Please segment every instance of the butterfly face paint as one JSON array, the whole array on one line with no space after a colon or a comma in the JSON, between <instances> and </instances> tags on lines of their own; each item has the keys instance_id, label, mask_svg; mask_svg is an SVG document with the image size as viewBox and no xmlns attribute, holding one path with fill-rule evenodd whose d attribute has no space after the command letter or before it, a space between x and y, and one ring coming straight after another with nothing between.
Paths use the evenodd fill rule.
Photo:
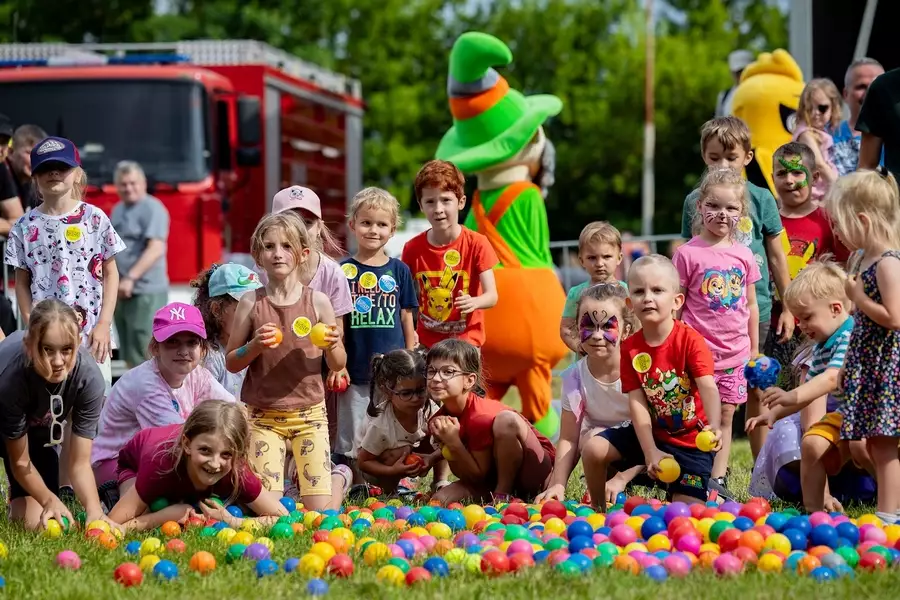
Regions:
<instances>
[{"instance_id":1,"label":"butterfly face paint","mask_svg":"<svg viewBox=\"0 0 900 600\"><path fill-rule=\"evenodd\" d=\"M801 173L805 173L805 178L794 183L792 189L795 190L804 188L809 185L810 178L810 173L806 166L802 164L800 155L787 158L783 157L778 157L779 164L789 172Z\"/></svg>"},{"instance_id":2,"label":"butterfly face paint","mask_svg":"<svg viewBox=\"0 0 900 600\"><path fill-rule=\"evenodd\" d=\"M619 334L618 321L615 315L608 317L606 311L590 311L583 314L579 325L581 342L584 343L591 339L595 333L599 333L607 342L616 346L619 339Z\"/></svg>"}]
</instances>

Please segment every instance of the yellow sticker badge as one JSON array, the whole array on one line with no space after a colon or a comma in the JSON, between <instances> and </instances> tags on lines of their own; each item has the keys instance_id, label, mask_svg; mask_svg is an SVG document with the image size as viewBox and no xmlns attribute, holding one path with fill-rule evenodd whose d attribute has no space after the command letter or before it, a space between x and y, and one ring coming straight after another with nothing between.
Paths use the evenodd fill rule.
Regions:
<instances>
[{"instance_id":1,"label":"yellow sticker badge","mask_svg":"<svg viewBox=\"0 0 900 600\"><path fill-rule=\"evenodd\" d=\"M750 217L744 216L739 221L737 227L739 231L745 234L750 234L752 230L752 221Z\"/></svg>"},{"instance_id":2,"label":"yellow sticker badge","mask_svg":"<svg viewBox=\"0 0 900 600\"><path fill-rule=\"evenodd\" d=\"M443 259L445 264L451 268L455 267L459 265L461 261L461 255L456 249L452 249L447 251L444 255Z\"/></svg>"},{"instance_id":3,"label":"yellow sticker badge","mask_svg":"<svg viewBox=\"0 0 900 600\"><path fill-rule=\"evenodd\" d=\"M82 237L82 228L78 225L71 225L66 228L64 233L66 240L73 243L79 241Z\"/></svg>"},{"instance_id":4,"label":"yellow sticker badge","mask_svg":"<svg viewBox=\"0 0 900 600\"><path fill-rule=\"evenodd\" d=\"M636 372L641 373L645 373L649 371L652 363L652 359L648 353L641 353L633 357L632 364Z\"/></svg>"},{"instance_id":5,"label":"yellow sticker badge","mask_svg":"<svg viewBox=\"0 0 900 600\"><path fill-rule=\"evenodd\" d=\"M359 280L359 284L362 288L367 289L372 289L376 286L378 282L378 278L374 273L370 272L365 272L360 276Z\"/></svg>"},{"instance_id":6,"label":"yellow sticker badge","mask_svg":"<svg viewBox=\"0 0 900 600\"><path fill-rule=\"evenodd\" d=\"M312 328L312 325L310 319L303 317L297 317L292 324L292 330L296 336L302 338L308 336Z\"/></svg>"},{"instance_id":7,"label":"yellow sticker badge","mask_svg":"<svg viewBox=\"0 0 900 600\"><path fill-rule=\"evenodd\" d=\"M351 280L355 278L358 274L358 270L357 266L351 263L344 263L341 268L347 279Z\"/></svg>"}]
</instances>

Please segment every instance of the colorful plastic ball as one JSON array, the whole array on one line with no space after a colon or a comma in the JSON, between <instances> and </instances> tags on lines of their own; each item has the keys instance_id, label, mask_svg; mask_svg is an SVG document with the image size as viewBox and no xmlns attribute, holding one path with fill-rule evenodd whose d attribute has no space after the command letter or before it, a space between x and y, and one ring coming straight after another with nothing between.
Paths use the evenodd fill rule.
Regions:
<instances>
[{"instance_id":1,"label":"colorful plastic ball","mask_svg":"<svg viewBox=\"0 0 900 600\"><path fill-rule=\"evenodd\" d=\"M0 589L6 588L5 587L5 577L4 579L1 575L0 578Z\"/></svg>"},{"instance_id":2,"label":"colorful plastic ball","mask_svg":"<svg viewBox=\"0 0 900 600\"><path fill-rule=\"evenodd\" d=\"M814 546L826 546L830 548L836 548L839 536L836 528L828 524L823 523L812 528L809 535L809 542Z\"/></svg>"},{"instance_id":3,"label":"colorful plastic ball","mask_svg":"<svg viewBox=\"0 0 900 600\"><path fill-rule=\"evenodd\" d=\"M449 575L449 565L446 560L440 557L432 557L423 562L423 567L430 572L432 576L444 577Z\"/></svg>"},{"instance_id":4,"label":"colorful plastic ball","mask_svg":"<svg viewBox=\"0 0 900 600\"><path fill-rule=\"evenodd\" d=\"M662 483L672 483L677 480L681 473L681 467L674 458L667 457L660 460L658 465L657 476Z\"/></svg>"},{"instance_id":5,"label":"colorful plastic ball","mask_svg":"<svg viewBox=\"0 0 900 600\"><path fill-rule=\"evenodd\" d=\"M354 571L354 564L352 558L346 554L336 554L327 562L327 572L333 576L346 578L351 576Z\"/></svg>"},{"instance_id":6,"label":"colorful plastic ball","mask_svg":"<svg viewBox=\"0 0 900 600\"><path fill-rule=\"evenodd\" d=\"M211 553L204 551L199 551L192 556L189 562L189 568L194 571L202 575L208 574L216 569L216 562L215 558Z\"/></svg>"},{"instance_id":7,"label":"colorful plastic ball","mask_svg":"<svg viewBox=\"0 0 900 600\"><path fill-rule=\"evenodd\" d=\"M49 519L46 525L44 532L44 536L51 538L58 538L62 536L63 532L63 527L57 520L53 519Z\"/></svg>"},{"instance_id":8,"label":"colorful plastic ball","mask_svg":"<svg viewBox=\"0 0 900 600\"><path fill-rule=\"evenodd\" d=\"M782 571L784 562L775 552L771 552L761 555L757 563L757 568L760 572L767 573L779 573Z\"/></svg>"},{"instance_id":9,"label":"colorful plastic ball","mask_svg":"<svg viewBox=\"0 0 900 600\"><path fill-rule=\"evenodd\" d=\"M291 497L283 496L279 501L285 508L289 512L293 512L296 508L296 502Z\"/></svg>"},{"instance_id":10,"label":"colorful plastic ball","mask_svg":"<svg viewBox=\"0 0 900 600\"><path fill-rule=\"evenodd\" d=\"M134 555L138 554L140 552L141 542L136 540L130 542L125 546L125 550L127 554Z\"/></svg>"},{"instance_id":11,"label":"colorful plastic ball","mask_svg":"<svg viewBox=\"0 0 900 600\"><path fill-rule=\"evenodd\" d=\"M740 574L743 569L743 564L738 558L731 554L727 553L719 556L713 561L713 568L718 575L723 576L727 576Z\"/></svg>"},{"instance_id":12,"label":"colorful plastic ball","mask_svg":"<svg viewBox=\"0 0 900 600\"><path fill-rule=\"evenodd\" d=\"M158 498L152 502L149 506L150 512L158 512L169 506L168 500L164 498Z\"/></svg>"},{"instance_id":13,"label":"colorful plastic ball","mask_svg":"<svg viewBox=\"0 0 900 600\"><path fill-rule=\"evenodd\" d=\"M567 510L564 504L556 500L552 500L545 502L541 507L540 512L541 518L554 517L564 519L567 515Z\"/></svg>"},{"instance_id":14,"label":"colorful plastic ball","mask_svg":"<svg viewBox=\"0 0 900 600\"><path fill-rule=\"evenodd\" d=\"M883 570L887 568L887 562L884 556L877 552L869 551L860 556L858 564L859 568L865 570L870 571Z\"/></svg>"},{"instance_id":15,"label":"colorful plastic ball","mask_svg":"<svg viewBox=\"0 0 900 600\"><path fill-rule=\"evenodd\" d=\"M481 554L469 554L464 561L463 565L466 571L473 574L482 573L482 564L483 560Z\"/></svg>"},{"instance_id":16,"label":"colorful plastic ball","mask_svg":"<svg viewBox=\"0 0 900 600\"><path fill-rule=\"evenodd\" d=\"M572 538L571 537L568 546L568 550L571 554L575 554L589 548L594 548L595 545L592 538L587 536L579 536Z\"/></svg>"},{"instance_id":17,"label":"colorful plastic ball","mask_svg":"<svg viewBox=\"0 0 900 600\"><path fill-rule=\"evenodd\" d=\"M594 529L586 520L576 519L569 524L566 531L567 532L567 536L570 540L579 536L585 536L589 537L593 535Z\"/></svg>"},{"instance_id":18,"label":"colorful plastic ball","mask_svg":"<svg viewBox=\"0 0 900 600\"><path fill-rule=\"evenodd\" d=\"M747 384L751 387L763 390L775 385L781 370L781 364L776 359L766 356L761 356L749 361L744 368L744 373Z\"/></svg>"},{"instance_id":19,"label":"colorful plastic ball","mask_svg":"<svg viewBox=\"0 0 900 600\"><path fill-rule=\"evenodd\" d=\"M232 544L226 552L225 559L228 564L230 564L239 561L243 557L246 550L247 546L243 544Z\"/></svg>"},{"instance_id":20,"label":"colorful plastic ball","mask_svg":"<svg viewBox=\"0 0 900 600\"><path fill-rule=\"evenodd\" d=\"M140 555L145 556L149 554L156 554L160 552L163 547L162 541L154 537L150 537L143 541L140 546Z\"/></svg>"},{"instance_id":21,"label":"colorful plastic ball","mask_svg":"<svg viewBox=\"0 0 900 600\"><path fill-rule=\"evenodd\" d=\"M381 583L398 586L401 586L405 584L405 573L397 567L392 565L385 565L378 570L376 574L376 579Z\"/></svg>"},{"instance_id":22,"label":"colorful plastic ball","mask_svg":"<svg viewBox=\"0 0 900 600\"><path fill-rule=\"evenodd\" d=\"M765 541L764 550L773 550L779 552L783 555L787 556L791 551L791 541L782 534L778 533L769 536Z\"/></svg>"},{"instance_id":23,"label":"colorful plastic ball","mask_svg":"<svg viewBox=\"0 0 900 600\"><path fill-rule=\"evenodd\" d=\"M510 556L510 573L517 573L525 570L534 567L535 561L532 555L521 553Z\"/></svg>"},{"instance_id":24,"label":"colorful plastic ball","mask_svg":"<svg viewBox=\"0 0 900 600\"><path fill-rule=\"evenodd\" d=\"M432 576L430 572L422 567L412 567L405 575L405 580L407 585L410 586L414 585L418 583L430 581Z\"/></svg>"},{"instance_id":25,"label":"colorful plastic ball","mask_svg":"<svg viewBox=\"0 0 900 600\"><path fill-rule=\"evenodd\" d=\"M555 565L554 570L561 575L569 577L580 575L582 572L580 566L575 563L565 560Z\"/></svg>"},{"instance_id":26,"label":"colorful plastic ball","mask_svg":"<svg viewBox=\"0 0 900 600\"><path fill-rule=\"evenodd\" d=\"M273 539L277 540L280 539L289 540L294 537L294 532L292 526L287 523L275 523L269 532L269 536Z\"/></svg>"},{"instance_id":27,"label":"colorful plastic ball","mask_svg":"<svg viewBox=\"0 0 900 600\"><path fill-rule=\"evenodd\" d=\"M812 578L818 581L823 582L831 581L837 579L837 575L831 568L824 566L819 566L811 570L809 574Z\"/></svg>"},{"instance_id":28,"label":"colorful plastic ball","mask_svg":"<svg viewBox=\"0 0 900 600\"><path fill-rule=\"evenodd\" d=\"M258 578L262 578L276 574L279 570L279 566L278 563L270 559L263 559L265 560L258 561L255 566L255 571Z\"/></svg>"},{"instance_id":29,"label":"colorful plastic ball","mask_svg":"<svg viewBox=\"0 0 900 600\"><path fill-rule=\"evenodd\" d=\"M318 578L314 578L307 583L306 590L307 594L314 596L322 596L327 594L329 590L329 584L325 581Z\"/></svg>"},{"instance_id":30,"label":"colorful plastic ball","mask_svg":"<svg viewBox=\"0 0 900 600\"><path fill-rule=\"evenodd\" d=\"M653 536L667 530L666 522L660 517L651 516L643 522L640 531L642 538L648 540Z\"/></svg>"},{"instance_id":31,"label":"colorful plastic ball","mask_svg":"<svg viewBox=\"0 0 900 600\"><path fill-rule=\"evenodd\" d=\"M263 544L257 543L253 543L246 547L243 553L243 557L250 560L257 561L266 559L270 557L270 549Z\"/></svg>"},{"instance_id":32,"label":"colorful plastic ball","mask_svg":"<svg viewBox=\"0 0 900 600\"><path fill-rule=\"evenodd\" d=\"M491 576L498 576L508 572L510 567L508 557L504 552L486 552L482 557L481 564L481 570L485 573Z\"/></svg>"},{"instance_id":33,"label":"colorful plastic ball","mask_svg":"<svg viewBox=\"0 0 900 600\"><path fill-rule=\"evenodd\" d=\"M59 567L72 570L78 570L81 566L81 559L76 552L69 550L65 550L56 555L56 562Z\"/></svg>"},{"instance_id":34,"label":"colorful plastic ball","mask_svg":"<svg viewBox=\"0 0 900 600\"><path fill-rule=\"evenodd\" d=\"M671 554L663 559L662 565L670 576L677 577L684 577L690 572L692 565L691 560L684 555L678 554Z\"/></svg>"},{"instance_id":35,"label":"colorful plastic ball","mask_svg":"<svg viewBox=\"0 0 900 600\"><path fill-rule=\"evenodd\" d=\"M583 554L579 553L574 553L568 557L567 561L576 564L582 572L586 572L590 571L593 567L593 563L591 559L587 556Z\"/></svg>"},{"instance_id":36,"label":"colorful plastic ball","mask_svg":"<svg viewBox=\"0 0 900 600\"><path fill-rule=\"evenodd\" d=\"M170 538L179 536L181 533L181 526L177 522L173 521L166 521L160 528L161 533L166 537Z\"/></svg>"},{"instance_id":37,"label":"colorful plastic ball","mask_svg":"<svg viewBox=\"0 0 900 600\"><path fill-rule=\"evenodd\" d=\"M159 561L161 560L159 556L155 555L148 555L141 558L140 561L139 566L143 572L152 573L152 570Z\"/></svg>"},{"instance_id":38,"label":"colorful plastic ball","mask_svg":"<svg viewBox=\"0 0 900 600\"><path fill-rule=\"evenodd\" d=\"M637 540L637 533L630 527L624 524L622 524L614 527L610 533L609 538L615 545L623 547Z\"/></svg>"},{"instance_id":39,"label":"colorful plastic ball","mask_svg":"<svg viewBox=\"0 0 900 600\"><path fill-rule=\"evenodd\" d=\"M807 547L807 538L803 531L793 528L787 528L781 533L786 537L790 543L793 551L805 550Z\"/></svg>"},{"instance_id":40,"label":"colorful plastic ball","mask_svg":"<svg viewBox=\"0 0 900 600\"><path fill-rule=\"evenodd\" d=\"M374 542L366 547L363 556L364 561L367 565L372 566L387 561L391 556L390 550L386 544L379 542Z\"/></svg>"},{"instance_id":41,"label":"colorful plastic ball","mask_svg":"<svg viewBox=\"0 0 900 600\"><path fill-rule=\"evenodd\" d=\"M615 556L613 563L614 568L619 571L630 572L636 576L640 571L640 566L637 560L633 557L626 554Z\"/></svg>"},{"instance_id":42,"label":"colorful plastic ball","mask_svg":"<svg viewBox=\"0 0 900 600\"><path fill-rule=\"evenodd\" d=\"M839 547L835 553L842 557L851 568L855 568L858 564L860 559L860 554L853 548L848 546L846 547Z\"/></svg>"},{"instance_id":43,"label":"colorful plastic ball","mask_svg":"<svg viewBox=\"0 0 900 600\"><path fill-rule=\"evenodd\" d=\"M325 560L318 554L307 553L301 557L297 569L303 575L310 577L319 577L324 572L326 565Z\"/></svg>"},{"instance_id":44,"label":"colorful plastic ball","mask_svg":"<svg viewBox=\"0 0 900 600\"><path fill-rule=\"evenodd\" d=\"M130 562L119 565L114 571L114 580L125 587L130 587L140 585L143 580L143 573L141 569L137 564Z\"/></svg>"},{"instance_id":45,"label":"colorful plastic ball","mask_svg":"<svg viewBox=\"0 0 900 600\"><path fill-rule=\"evenodd\" d=\"M644 575L653 581L662 582L667 580L669 575L666 569L661 565L654 565L649 567L644 570Z\"/></svg>"},{"instance_id":46,"label":"colorful plastic ball","mask_svg":"<svg viewBox=\"0 0 900 600\"><path fill-rule=\"evenodd\" d=\"M709 534L709 540L714 543L717 543L720 535L726 530L734 528L732 524L726 521L717 521L710 527Z\"/></svg>"},{"instance_id":47,"label":"colorful plastic ball","mask_svg":"<svg viewBox=\"0 0 900 600\"><path fill-rule=\"evenodd\" d=\"M165 580L172 580L178 577L179 573L177 565L173 562L168 560L160 560L153 568L152 574L158 579Z\"/></svg>"}]
</instances>

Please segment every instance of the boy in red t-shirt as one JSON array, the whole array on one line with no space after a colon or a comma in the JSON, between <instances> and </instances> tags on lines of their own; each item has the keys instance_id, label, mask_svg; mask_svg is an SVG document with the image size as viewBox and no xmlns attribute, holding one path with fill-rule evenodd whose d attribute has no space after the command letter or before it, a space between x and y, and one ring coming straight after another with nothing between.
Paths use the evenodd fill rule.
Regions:
<instances>
[{"instance_id":1,"label":"boy in red t-shirt","mask_svg":"<svg viewBox=\"0 0 900 600\"><path fill-rule=\"evenodd\" d=\"M819 176L815 156L811 148L803 143L791 142L778 148L773 156L773 178L779 202L779 208L783 229L781 237L788 263L789 274L792 281L810 263L830 253L835 261L843 264L847 259L849 252L832 232L831 222L825 210L812 199L811 188ZM791 338L782 343L771 331L766 340L761 340L764 354L778 360L784 368L790 366L803 339L802 331L797 326ZM783 389L792 389L798 385L796 369L782 368L779 384ZM776 295L773 302L772 323L777 323L783 309L782 300Z\"/></svg>"},{"instance_id":2,"label":"boy in red t-shirt","mask_svg":"<svg viewBox=\"0 0 900 600\"><path fill-rule=\"evenodd\" d=\"M633 263L628 274L629 300L643 328L621 343L621 391L628 394L632 423L623 427L607 429L588 441L582 454L586 479L592 499L601 499L599 509L605 511L606 483L609 467L622 470L645 463L651 477L659 478L661 459L673 457L680 467L680 475L667 486L672 499L693 503L706 501L714 454L698 450L696 443L697 434L704 430L713 431L716 451L720 446L720 398L714 378L714 361L707 343L699 333L674 318L684 302L678 272L668 258L655 254L642 257Z\"/></svg>"},{"instance_id":3,"label":"boy in red t-shirt","mask_svg":"<svg viewBox=\"0 0 900 600\"><path fill-rule=\"evenodd\" d=\"M496 254L486 237L459 224L458 216L466 201L464 193L464 177L457 167L447 161L431 160L421 168L415 180L415 190L418 203L431 225L431 229L418 235L405 244L401 259L410 269L420 291L417 331L420 342L428 348L445 338L460 338L480 348L485 340L483 310L495 306L498 299L493 269L499 262Z\"/></svg>"}]
</instances>

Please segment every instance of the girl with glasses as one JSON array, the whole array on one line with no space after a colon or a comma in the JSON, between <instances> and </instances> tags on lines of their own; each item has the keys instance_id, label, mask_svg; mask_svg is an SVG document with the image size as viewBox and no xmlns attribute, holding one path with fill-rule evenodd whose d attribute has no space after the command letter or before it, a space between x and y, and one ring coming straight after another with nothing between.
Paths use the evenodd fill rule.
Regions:
<instances>
[{"instance_id":1,"label":"girl with glasses","mask_svg":"<svg viewBox=\"0 0 900 600\"><path fill-rule=\"evenodd\" d=\"M834 160L834 142L832 134L840 124L842 116L842 100L837 88L830 79L818 78L810 81L803 90L796 115L797 120L793 133L793 141L798 141L807 145L813 149L819 178L812 183L812 196L814 201L821 202L830 186L839 176Z\"/></svg>"}]
</instances>

